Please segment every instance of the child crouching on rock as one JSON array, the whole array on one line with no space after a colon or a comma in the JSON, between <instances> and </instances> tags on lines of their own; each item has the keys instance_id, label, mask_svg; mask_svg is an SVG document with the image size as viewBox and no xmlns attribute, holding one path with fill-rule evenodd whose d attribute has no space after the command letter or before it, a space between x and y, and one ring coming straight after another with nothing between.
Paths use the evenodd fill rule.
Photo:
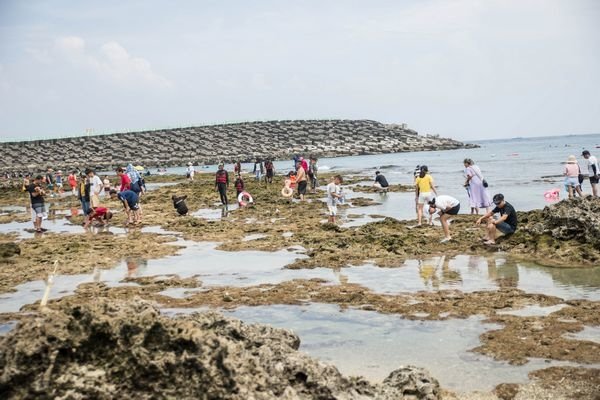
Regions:
<instances>
[{"instance_id":1,"label":"child crouching on rock","mask_svg":"<svg viewBox=\"0 0 600 400\"><path fill-rule=\"evenodd\" d=\"M96 207L88 216L84 224L84 228L86 228L95 220L99 221L102 226L106 226L113 215L106 207Z\"/></svg>"},{"instance_id":2,"label":"child crouching on rock","mask_svg":"<svg viewBox=\"0 0 600 400\"><path fill-rule=\"evenodd\" d=\"M131 190L126 190L118 193L113 188L110 192L111 199L117 199L121 201L123 205L128 218L126 225L133 224L137 225L141 223L141 217L139 203L139 198L137 194Z\"/></svg>"},{"instance_id":3,"label":"child crouching on rock","mask_svg":"<svg viewBox=\"0 0 600 400\"><path fill-rule=\"evenodd\" d=\"M180 216L182 216L187 215L188 211L188 208L185 202L186 198L187 199L186 195L182 196L172 195L172 199L174 208L175 208Z\"/></svg>"}]
</instances>

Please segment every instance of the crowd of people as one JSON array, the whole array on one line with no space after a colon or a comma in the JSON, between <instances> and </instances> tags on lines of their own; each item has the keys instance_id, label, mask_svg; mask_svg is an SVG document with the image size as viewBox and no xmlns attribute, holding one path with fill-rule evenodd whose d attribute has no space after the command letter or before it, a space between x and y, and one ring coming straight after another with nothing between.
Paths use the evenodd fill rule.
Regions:
<instances>
[{"instance_id":1,"label":"crowd of people","mask_svg":"<svg viewBox=\"0 0 600 400\"><path fill-rule=\"evenodd\" d=\"M127 217L126 225L139 225L142 220L142 209L139 200L146 190L143 176L130 163L126 168L117 168L118 184L112 185L107 175L102 179L90 168L83 172L73 171L65 178L73 193L79 200L85 217L83 225L87 227L94 223L105 225L112 217L112 213L102 202L103 197L120 201ZM491 197L488 192L488 184L481 170L471 158L463 160L464 168L464 184L469 200L470 214L478 214L483 208L486 212L475 222L486 225L484 243L494 245L498 234L508 235L516 232L518 223L516 210L500 192ZM451 196L439 193L428 167L420 164L414 171L416 226L422 226L425 214L429 214L429 224L433 224L433 217L438 215L444 234L441 244L453 240L450 231L450 218L460 212L461 205L459 200ZM48 168L45 175L38 175L31 179L30 175L24 175L22 189L29 193L35 232L46 231L42 226L45 210L44 197L64 193L62 172ZM293 168L285 175L282 193L283 197L292 197L295 193L300 201L304 201L309 185L313 194L319 186L317 158L313 157L306 159L300 156L293 156ZM582 184L585 180L576 157L572 155L567 158L563 173L565 177L564 186L569 198L583 195ZM336 174L326 186L326 201L330 223L336 223L337 205L343 202L342 177ZM231 177L221 162L215 175L215 189L225 210L230 202L227 193ZM272 185L275 172L273 161L257 159L253 164L252 173L256 181ZM594 197L598 195L598 184L600 176L600 167L597 159L587 149L582 153ZM235 162L233 169L236 198L241 206L252 204L252 197L247 193L240 162ZM389 190L389 182L380 171L376 171L374 185L384 194ZM184 196L172 196L175 209L181 215L186 215L188 211ZM194 181L195 169L189 162L186 173L190 181Z\"/></svg>"}]
</instances>

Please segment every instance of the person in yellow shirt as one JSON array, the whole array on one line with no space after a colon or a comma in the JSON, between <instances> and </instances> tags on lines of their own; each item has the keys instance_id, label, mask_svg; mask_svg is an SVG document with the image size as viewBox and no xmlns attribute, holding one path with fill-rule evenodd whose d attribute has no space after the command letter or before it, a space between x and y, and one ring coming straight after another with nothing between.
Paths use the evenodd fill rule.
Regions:
<instances>
[{"instance_id":1,"label":"person in yellow shirt","mask_svg":"<svg viewBox=\"0 0 600 400\"><path fill-rule=\"evenodd\" d=\"M422 225L422 220L424 204L428 202L434 193L437 197L437 193L432 176L428 172L428 167L424 165L420 167L419 175L416 177L415 181L417 200L417 210L418 226Z\"/></svg>"}]
</instances>

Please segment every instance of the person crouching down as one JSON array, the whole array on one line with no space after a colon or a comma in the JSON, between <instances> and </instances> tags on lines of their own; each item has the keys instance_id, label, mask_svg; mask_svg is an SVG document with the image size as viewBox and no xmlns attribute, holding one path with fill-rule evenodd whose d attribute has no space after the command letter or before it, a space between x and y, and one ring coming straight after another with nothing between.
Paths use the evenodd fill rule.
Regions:
<instances>
[{"instance_id":1,"label":"person crouching down","mask_svg":"<svg viewBox=\"0 0 600 400\"><path fill-rule=\"evenodd\" d=\"M99 221L102 226L108 225L108 221L112 218L113 214L105 207L97 207L90 213L85 223L84 224L84 228L86 228L95 220Z\"/></svg>"},{"instance_id":2,"label":"person crouching down","mask_svg":"<svg viewBox=\"0 0 600 400\"><path fill-rule=\"evenodd\" d=\"M457 215L460 209L460 204L459 200L447 195L439 195L429 200L429 211L431 215L437 211L435 210L439 210L440 214L440 221L446 237L439 242L446 243L452 239L450 233L449 228L449 224L448 220L451 215Z\"/></svg>"},{"instance_id":3,"label":"person crouching down","mask_svg":"<svg viewBox=\"0 0 600 400\"><path fill-rule=\"evenodd\" d=\"M186 198L187 199L186 195L182 196L172 195L172 199L174 208L175 208L180 216L186 216L188 212L188 208L185 202Z\"/></svg>"},{"instance_id":4,"label":"person crouching down","mask_svg":"<svg viewBox=\"0 0 600 400\"><path fill-rule=\"evenodd\" d=\"M495 208L477 220L476 224L480 224L485 221L487 222L486 237L483 239L487 245L494 245L498 230L505 235L513 234L517 228L517 215L513 206L504 200L503 194L498 194L494 195L493 200ZM495 213L500 213L500 218L496 219L492 218Z\"/></svg>"},{"instance_id":5,"label":"person crouching down","mask_svg":"<svg viewBox=\"0 0 600 400\"><path fill-rule=\"evenodd\" d=\"M113 188L110 192L111 199L117 199L121 201L123 205L128 218L126 225L132 224L136 224L136 225L141 223L141 216L139 206L139 198L137 194L131 190L126 190L122 192L117 193Z\"/></svg>"}]
</instances>

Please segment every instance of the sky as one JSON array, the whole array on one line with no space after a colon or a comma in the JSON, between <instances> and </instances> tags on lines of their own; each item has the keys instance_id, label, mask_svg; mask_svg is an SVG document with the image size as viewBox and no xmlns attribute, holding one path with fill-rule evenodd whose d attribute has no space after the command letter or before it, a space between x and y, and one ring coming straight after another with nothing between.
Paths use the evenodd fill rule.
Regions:
<instances>
[{"instance_id":1,"label":"sky","mask_svg":"<svg viewBox=\"0 0 600 400\"><path fill-rule=\"evenodd\" d=\"M600 0L288 0L227 1L89 0L0 0L0 141L48 138L255 120L307 119L370 119L388 123L403 123L420 132L468 140L600 132Z\"/></svg>"}]
</instances>

